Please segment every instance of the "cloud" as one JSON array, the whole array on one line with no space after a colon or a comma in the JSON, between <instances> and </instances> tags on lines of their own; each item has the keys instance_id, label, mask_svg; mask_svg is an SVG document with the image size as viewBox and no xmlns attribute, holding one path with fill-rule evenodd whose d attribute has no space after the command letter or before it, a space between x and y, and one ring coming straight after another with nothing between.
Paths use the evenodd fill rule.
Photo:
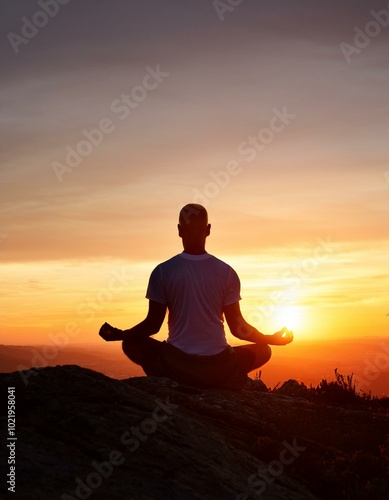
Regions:
<instances>
[{"instance_id":1,"label":"cloud","mask_svg":"<svg viewBox=\"0 0 389 500\"><path fill-rule=\"evenodd\" d=\"M202 191L213 180L209 173L222 171L230 160L238 161L243 171L209 201L209 209L222 228L217 240L238 252L242 241L248 250L310 239L319 231L333 234L335 238L382 240L385 213L384 192L377 185L386 157L386 144L381 132L386 122L384 103L388 84L384 66L386 30L348 66L338 47L342 40L353 40L355 26L365 27L371 9L383 8L380 2L284 2L243 2L221 24L211 4L187 3L171 0L168 5L155 1L133 3L121 2L70 2L16 54L4 43L1 52L4 81L0 119L1 181L4 229L10 235L0 248L5 258L12 260L36 260L99 257L110 255L152 258L156 246L167 253L177 247L166 240L180 206L191 200L195 189ZM52 171L52 161L64 162L67 147L75 147L84 137L81 131L94 129L105 116L114 120L115 130L60 183ZM238 154L238 145L270 122L273 107L286 107L298 118L249 164ZM171 76L122 122L110 109L111 102L138 85L147 65L158 65ZM21 30L21 16L31 17L38 5L25 1L8 5L0 24L4 42L8 32ZM239 227L241 237L237 240L227 221Z\"/></svg>"}]
</instances>

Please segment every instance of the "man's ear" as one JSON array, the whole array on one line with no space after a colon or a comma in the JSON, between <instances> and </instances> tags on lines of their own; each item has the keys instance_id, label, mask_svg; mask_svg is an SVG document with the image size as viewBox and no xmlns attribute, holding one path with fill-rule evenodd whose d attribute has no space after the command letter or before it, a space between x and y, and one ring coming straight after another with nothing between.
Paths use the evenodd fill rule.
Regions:
<instances>
[{"instance_id":1,"label":"man's ear","mask_svg":"<svg viewBox=\"0 0 389 500\"><path fill-rule=\"evenodd\" d=\"M179 238L180 237L182 237L182 229L180 225L180 224L177 225L178 231Z\"/></svg>"},{"instance_id":2,"label":"man's ear","mask_svg":"<svg viewBox=\"0 0 389 500\"><path fill-rule=\"evenodd\" d=\"M212 224L208 224L206 230L206 236L209 236L210 235L211 225Z\"/></svg>"}]
</instances>

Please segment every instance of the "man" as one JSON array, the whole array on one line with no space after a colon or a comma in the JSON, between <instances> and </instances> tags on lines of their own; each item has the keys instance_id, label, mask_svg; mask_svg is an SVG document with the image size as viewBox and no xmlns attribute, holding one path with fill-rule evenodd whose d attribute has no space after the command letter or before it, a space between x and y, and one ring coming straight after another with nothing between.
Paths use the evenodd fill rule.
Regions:
<instances>
[{"instance_id":1,"label":"man","mask_svg":"<svg viewBox=\"0 0 389 500\"><path fill-rule=\"evenodd\" d=\"M149 309L146 319L132 328L122 331L105 323L98 334L106 341L123 341L123 352L135 363L141 365L147 375L165 376L177 381L198 387L243 388L247 381L247 373L265 364L271 357L270 345L284 345L293 341L293 333L284 328L272 335L264 335L245 321L240 310L240 283L236 272L227 264L206 252L205 243L211 229L206 209L199 204L188 204L180 210L178 232L182 239L184 251L156 267L150 277L146 296L149 300ZM238 338L252 343L231 348L227 343L223 324L223 315L232 334ZM159 331L163 323L167 309L169 313L167 342L161 342L149 337Z\"/></svg>"}]
</instances>

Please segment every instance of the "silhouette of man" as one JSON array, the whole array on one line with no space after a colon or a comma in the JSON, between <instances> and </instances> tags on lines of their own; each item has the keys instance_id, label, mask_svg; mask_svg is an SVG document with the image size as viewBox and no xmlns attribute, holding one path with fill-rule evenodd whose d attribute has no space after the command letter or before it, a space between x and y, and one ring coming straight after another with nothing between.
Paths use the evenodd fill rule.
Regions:
<instances>
[{"instance_id":1,"label":"silhouette of man","mask_svg":"<svg viewBox=\"0 0 389 500\"><path fill-rule=\"evenodd\" d=\"M268 362L271 356L271 345L285 345L293 341L293 333L284 328L272 335L264 335L245 321L240 310L240 283L237 273L227 264L206 252L205 243L211 229L206 208L197 204L187 204L179 213L178 233L183 243L183 252L160 264L151 273L146 295L149 300L149 308L147 316L141 323L127 330L120 330L105 323L98 334L106 341L123 341L123 350L130 360L141 366L147 375L165 376L177 381L198 387L243 388L247 381L247 374ZM223 315L232 335L252 343L234 347L228 346L224 329ZM149 337L159 332L168 309L168 340L162 342Z\"/></svg>"}]
</instances>

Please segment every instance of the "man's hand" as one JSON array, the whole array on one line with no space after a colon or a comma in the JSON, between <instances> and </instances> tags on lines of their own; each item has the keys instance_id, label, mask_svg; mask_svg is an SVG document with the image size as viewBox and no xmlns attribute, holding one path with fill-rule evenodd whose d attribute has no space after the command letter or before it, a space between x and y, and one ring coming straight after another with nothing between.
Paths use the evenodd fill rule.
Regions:
<instances>
[{"instance_id":1,"label":"man's hand","mask_svg":"<svg viewBox=\"0 0 389 500\"><path fill-rule=\"evenodd\" d=\"M274 345L284 345L288 344L293 341L293 332L284 327L284 328L277 332L272 335L271 336L271 344Z\"/></svg>"},{"instance_id":2,"label":"man's hand","mask_svg":"<svg viewBox=\"0 0 389 500\"><path fill-rule=\"evenodd\" d=\"M105 341L114 341L123 340L123 331L114 327L113 327L107 323L104 323L100 329L99 334Z\"/></svg>"}]
</instances>

